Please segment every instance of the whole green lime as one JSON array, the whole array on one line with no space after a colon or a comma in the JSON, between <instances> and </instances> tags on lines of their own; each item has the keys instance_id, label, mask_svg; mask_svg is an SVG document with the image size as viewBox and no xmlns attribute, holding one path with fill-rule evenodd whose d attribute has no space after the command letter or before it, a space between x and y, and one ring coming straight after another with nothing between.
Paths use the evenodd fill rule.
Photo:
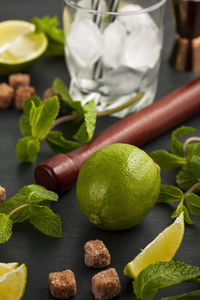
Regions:
<instances>
[{"instance_id":1,"label":"whole green lime","mask_svg":"<svg viewBox=\"0 0 200 300\"><path fill-rule=\"evenodd\" d=\"M127 229L139 223L149 212L154 206L158 197L160 189L160 173L158 167L146 153L140 149L134 146L126 144L114 144L105 147L99 150L90 157L84 164L79 174L76 187L76 193L78 206L85 217L92 223L98 227L107 230L122 230Z\"/></svg>"}]
</instances>

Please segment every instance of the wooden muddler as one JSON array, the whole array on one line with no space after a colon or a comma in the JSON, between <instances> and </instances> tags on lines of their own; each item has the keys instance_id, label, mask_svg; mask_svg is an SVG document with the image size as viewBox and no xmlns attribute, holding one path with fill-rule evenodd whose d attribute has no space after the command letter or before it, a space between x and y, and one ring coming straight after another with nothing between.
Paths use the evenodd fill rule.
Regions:
<instances>
[{"instance_id":1,"label":"wooden muddler","mask_svg":"<svg viewBox=\"0 0 200 300\"><path fill-rule=\"evenodd\" d=\"M155 102L151 105L119 121L102 132L92 139L88 144L84 145L68 154L58 154L38 165L35 170L35 177L37 184L43 185L45 187L56 192L62 192L68 189L76 180L81 167L85 161L89 158L89 156L104 146L115 143L126 143L140 146L150 141L175 126L194 115L200 113L200 77Z\"/></svg>"}]
</instances>

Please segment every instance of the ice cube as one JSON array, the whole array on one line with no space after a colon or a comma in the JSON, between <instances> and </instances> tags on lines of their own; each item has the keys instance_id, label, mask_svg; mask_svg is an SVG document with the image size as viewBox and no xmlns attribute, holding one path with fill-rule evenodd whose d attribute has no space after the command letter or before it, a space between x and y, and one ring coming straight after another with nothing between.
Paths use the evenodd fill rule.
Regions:
<instances>
[{"instance_id":1,"label":"ice cube","mask_svg":"<svg viewBox=\"0 0 200 300\"><path fill-rule=\"evenodd\" d=\"M119 9L119 11L124 13L129 12L134 12L138 11L138 13L134 15L135 14L129 14L122 16L122 15L117 18L125 25L127 31L130 32L133 30L135 30L140 27L152 27L152 29L157 27L155 23L149 13L145 12L139 13L139 11L143 10L143 7L137 4L127 4L129 5L125 5Z\"/></svg>"},{"instance_id":2,"label":"ice cube","mask_svg":"<svg viewBox=\"0 0 200 300\"><path fill-rule=\"evenodd\" d=\"M123 47L125 39L126 33L125 27L123 25L120 21L117 20L112 23L108 25L104 32L104 48L103 61L106 66L114 68L118 67L120 63L120 59L122 54Z\"/></svg>"},{"instance_id":3,"label":"ice cube","mask_svg":"<svg viewBox=\"0 0 200 300\"><path fill-rule=\"evenodd\" d=\"M103 36L100 31L97 25L91 20L87 19L84 19L77 22L74 22L71 27L71 30L67 38L67 42L68 48L71 54L77 63L82 67L91 66L100 58L103 53Z\"/></svg>"},{"instance_id":4,"label":"ice cube","mask_svg":"<svg viewBox=\"0 0 200 300\"><path fill-rule=\"evenodd\" d=\"M131 68L145 71L150 68L153 68L159 60L161 49L161 38L158 30L154 30L150 27L138 27L138 29L133 31L131 34L127 35L124 47L123 52L122 64Z\"/></svg>"},{"instance_id":5,"label":"ice cube","mask_svg":"<svg viewBox=\"0 0 200 300\"><path fill-rule=\"evenodd\" d=\"M104 75L104 79L100 80L101 86L100 85L99 90L103 95L109 94L109 96L117 97L121 96L128 95L136 91L140 85L142 78L143 74L140 72L127 67L120 67L113 70L107 71Z\"/></svg>"}]
</instances>

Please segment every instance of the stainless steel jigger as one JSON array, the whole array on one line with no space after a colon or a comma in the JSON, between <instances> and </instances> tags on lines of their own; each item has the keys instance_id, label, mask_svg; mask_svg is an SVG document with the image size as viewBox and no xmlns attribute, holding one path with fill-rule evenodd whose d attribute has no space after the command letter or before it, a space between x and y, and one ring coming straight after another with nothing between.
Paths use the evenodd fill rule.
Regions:
<instances>
[{"instance_id":1,"label":"stainless steel jigger","mask_svg":"<svg viewBox=\"0 0 200 300\"><path fill-rule=\"evenodd\" d=\"M176 69L180 71L200 71L200 0L171 0L173 9L173 14L176 31L177 32L174 44L170 58L170 64Z\"/></svg>"}]
</instances>

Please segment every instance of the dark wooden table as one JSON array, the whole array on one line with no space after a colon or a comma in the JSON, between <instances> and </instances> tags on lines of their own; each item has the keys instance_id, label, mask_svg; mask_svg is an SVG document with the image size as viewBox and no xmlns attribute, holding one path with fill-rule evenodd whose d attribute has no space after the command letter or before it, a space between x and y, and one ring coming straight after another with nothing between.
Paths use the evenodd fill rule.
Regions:
<instances>
[{"instance_id":1,"label":"dark wooden table","mask_svg":"<svg viewBox=\"0 0 200 300\"><path fill-rule=\"evenodd\" d=\"M48 273L69 268L74 271L77 281L77 294L74 299L79 300L93 299L91 291L91 278L97 271L86 268L83 261L83 244L90 239L102 239L109 249L112 257L111 266L116 268L119 274L122 286L122 291L118 299L125 300L136 299L132 292L131 282L122 273L125 264L129 261L167 226L172 222L170 216L173 210L170 205L157 205L141 224L130 230L119 232L107 232L100 230L89 224L81 214L76 204L75 195L75 187L73 187L60 198L59 203L54 205L55 212L60 214L63 221L63 236L60 240L47 237L35 229L27 222L15 225L13 236L7 243L0 245L0 262L25 262L28 268L28 282L23 300L39 300L52 299L48 290ZM13 108L5 111L0 111L0 184L6 188L8 197L12 196L23 186L34 182L33 170L38 162L42 161L53 155L51 151L47 146L43 145L37 163L30 164L19 163L15 156L15 148L17 140L21 137L18 122L20 113ZM57 15L61 18L63 2L53 0L37 0L33 1L21 0L16 1L10 0L0 0L0 21L11 19L19 19L30 20L32 16ZM174 34L170 6L168 2L165 19L165 40L158 88L157 99L194 78L198 77L200 73L180 73L172 70L168 63L168 59L172 45ZM43 57L30 71L33 86L35 86L38 94L42 95L43 91L50 86L55 77L60 77L68 84L69 78L63 58L53 58ZM186 226L185 236L181 247L176 256L177 260L200 266L200 220L196 219L195 226ZM156 149L168 149L171 133L168 132L142 148L149 153ZM167 289L158 294L157 299L164 295L171 295L188 291L199 288L196 284L186 283L175 287ZM109 116L98 121L96 133L99 132L118 120ZM200 135L200 117L196 116L183 124L185 125L194 126ZM175 182L174 173L162 174L162 182L170 184ZM0 82L6 81L8 78L0 78Z\"/></svg>"}]
</instances>

